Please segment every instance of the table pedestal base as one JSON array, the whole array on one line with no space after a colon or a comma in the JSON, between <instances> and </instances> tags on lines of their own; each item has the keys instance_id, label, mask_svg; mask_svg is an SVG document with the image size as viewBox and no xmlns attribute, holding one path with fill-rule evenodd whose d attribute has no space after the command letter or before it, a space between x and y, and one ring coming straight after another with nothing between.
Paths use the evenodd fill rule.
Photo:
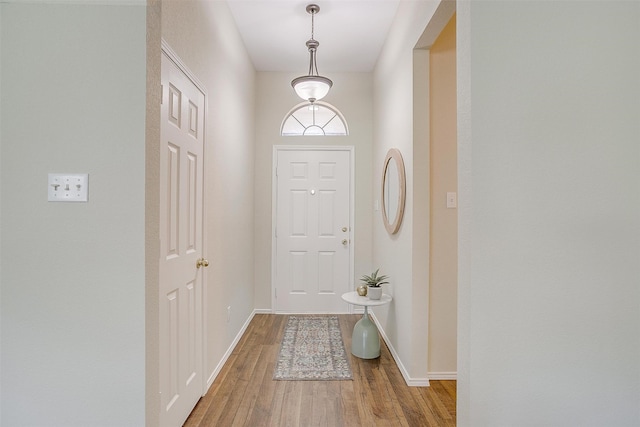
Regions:
<instances>
[{"instance_id":1,"label":"table pedestal base","mask_svg":"<svg viewBox=\"0 0 640 427\"><path fill-rule=\"evenodd\" d=\"M367 307L365 305L365 311L363 317L355 324L352 336L352 354L357 357L364 359L372 359L380 357L380 341L377 326L369 319Z\"/></svg>"}]
</instances>

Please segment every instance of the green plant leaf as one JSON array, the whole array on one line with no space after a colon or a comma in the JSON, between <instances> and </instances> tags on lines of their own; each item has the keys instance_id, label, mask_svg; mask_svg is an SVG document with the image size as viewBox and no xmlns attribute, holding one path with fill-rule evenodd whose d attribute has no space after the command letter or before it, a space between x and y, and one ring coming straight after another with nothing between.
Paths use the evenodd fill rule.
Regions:
<instances>
[{"instance_id":1,"label":"green plant leaf","mask_svg":"<svg viewBox=\"0 0 640 427\"><path fill-rule=\"evenodd\" d=\"M389 282L385 280L388 279L388 275L382 275L378 276L379 268L370 275L363 275L360 280L369 286L378 287L384 284L388 284Z\"/></svg>"}]
</instances>

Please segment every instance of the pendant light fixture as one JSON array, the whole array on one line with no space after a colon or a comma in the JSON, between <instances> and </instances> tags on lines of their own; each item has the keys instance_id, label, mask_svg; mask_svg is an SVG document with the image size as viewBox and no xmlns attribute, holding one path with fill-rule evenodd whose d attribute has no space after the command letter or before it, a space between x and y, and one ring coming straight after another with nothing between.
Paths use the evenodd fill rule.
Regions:
<instances>
[{"instance_id":1,"label":"pendant light fixture","mask_svg":"<svg viewBox=\"0 0 640 427\"><path fill-rule=\"evenodd\" d=\"M325 77L318 75L316 60L316 51L320 43L314 39L314 15L320 11L319 5L313 4L309 4L306 8L307 13L311 14L312 21L311 32L311 38L306 43L310 55L309 70L308 75L299 77L293 80L291 84L299 97L312 103L325 97L332 86L332 81Z\"/></svg>"}]
</instances>

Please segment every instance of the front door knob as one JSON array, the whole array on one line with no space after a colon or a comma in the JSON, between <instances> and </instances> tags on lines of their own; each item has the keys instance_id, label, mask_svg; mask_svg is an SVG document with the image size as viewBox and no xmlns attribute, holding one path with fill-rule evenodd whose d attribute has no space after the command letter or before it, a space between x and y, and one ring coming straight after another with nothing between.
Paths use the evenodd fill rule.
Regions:
<instances>
[{"instance_id":1,"label":"front door knob","mask_svg":"<svg viewBox=\"0 0 640 427\"><path fill-rule=\"evenodd\" d=\"M201 258L199 258L196 263L196 267L199 269L201 267L208 267L209 263L207 259Z\"/></svg>"}]
</instances>

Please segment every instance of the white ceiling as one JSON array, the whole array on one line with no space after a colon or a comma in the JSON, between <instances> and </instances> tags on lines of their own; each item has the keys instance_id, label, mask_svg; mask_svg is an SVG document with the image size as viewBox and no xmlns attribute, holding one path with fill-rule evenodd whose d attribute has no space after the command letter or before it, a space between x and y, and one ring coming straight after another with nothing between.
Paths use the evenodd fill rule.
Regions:
<instances>
[{"instance_id":1,"label":"white ceiling","mask_svg":"<svg viewBox=\"0 0 640 427\"><path fill-rule=\"evenodd\" d=\"M369 72L373 69L397 9L400 0L227 0L247 49L257 71L296 71L303 75L308 73L309 55L305 43L311 36L311 15L306 12L306 5L312 3L320 5L320 12L315 15L315 31L314 38L320 43L317 53L317 62L319 75L327 75L331 72Z\"/></svg>"}]
</instances>

